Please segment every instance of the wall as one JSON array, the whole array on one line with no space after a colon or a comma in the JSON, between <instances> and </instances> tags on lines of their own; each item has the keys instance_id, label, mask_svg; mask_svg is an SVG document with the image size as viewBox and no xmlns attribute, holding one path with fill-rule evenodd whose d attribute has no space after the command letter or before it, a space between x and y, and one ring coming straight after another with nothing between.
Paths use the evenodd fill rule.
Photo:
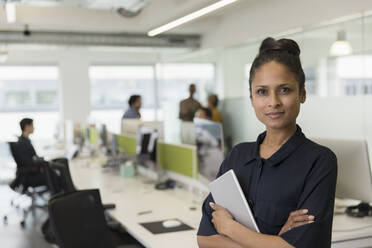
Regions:
<instances>
[{"instance_id":1,"label":"wall","mask_svg":"<svg viewBox=\"0 0 372 248\"><path fill-rule=\"evenodd\" d=\"M368 144L372 145L372 96L327 97L327 98L308 96L306 102L301 107L301 111L297 121L300 126L307 137L328 138L355 139L363 139L367 140ZM234 145L241 142L248 141L255 141L259 133L265 130L263 124L258 121L250 102L249 98L236 98L224 100L223 108L224 128L230 131L230 133L225 133L232 137ZM370 148L370 156L372 156L372 151Z\"/></svg>"},{"instance_id":2,"label":"wall","mask_svg":"<svg viewBox=\"0 0 372 248\"><path fill-rule=\"evenodd\" d=\"M358 0L351 1L347 0L314 0L310 1L306 0L263 0L259 1L247 1L246 5L233 13L225 17L218 26L218 28L211 29L203 38L203 48L221 47L239 44L261 37L271 36L278 33L295 28L317 24L336 18L361 12L372 9L372 1Z\"/></svg>"}]
</instances>

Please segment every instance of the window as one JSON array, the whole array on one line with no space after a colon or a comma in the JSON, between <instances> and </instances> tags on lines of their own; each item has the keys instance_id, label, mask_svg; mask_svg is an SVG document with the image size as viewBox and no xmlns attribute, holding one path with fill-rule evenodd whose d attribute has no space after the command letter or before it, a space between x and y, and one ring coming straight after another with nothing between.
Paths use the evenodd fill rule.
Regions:
<instances>
[{"instance_id":1,"label":"window","mask_svg":"<svg viewBox=\"0 0 372 248\"><path fill-rule=\"evenodd\" d=\"M57 99L58 99L57 95L57 91L55 90L52 90L48 91L37 91L36 94L36 103L39 105L56 105L57 103Z\"/></svg>"},{"instance_id":2,"label":"window","mask_svg":"<svg viewBox=\"0 0 372 248\"><path fill-rule=\"evenodd\" d=\"M58 103L59 99L58 92L58 71L56 67L52 66L0 66L0 111L11 111L54 110L54 111L58 109Z\"/></svg>"},{"instance_id":3,"label":"window","mask_svg":"<svg viewBox=\"0 0 372 248\"><path fill-rule=\"evenodd\" d=\"M30 92L26 91L7 91L9 92L5 92L5 103L4 105L10 108L17 108L17 106L26 106L30 104L31 100L30 96Z\"/></svg>"},{"instance_id":4,"label":"window","mask_svg":"<svg viewBox=\"0 0 372 248\"><path fill-rule=\"evenodd\" d=\"M91 102L93 111L91 113L90 117L92 121L98 121L106 124L111 131L119 132L120 128L121 118L124 112L128 107L128 100L131 95L137 94L142 96L142 103L141 114L143 120L155 120L155 110L156 108L155 93L154 67L151 65L144 65L134 66L130 65L126 66L109 66L91 66L89 72L91 84Z\"/></svg>"},{"instance_id":5,"label":"window","mask_svg":"<svg viewBox=\"0 0 372 248\"><path fill-rule=\"evenodd\" d=\"M358 55L353 56L348 56L337 58L335 61L335 70L332 76L340 83L334 86L336 91L340 95L355 95L372 94L372 73L368 70L365 69L370 67L372 64L372 55L364 55L362 56Z\"/></svg>"},{"instance_id":6,"label":"window","mask_svg":"<svg viewBox=\"0 0 372 248\"><path fill-rule=\"evenodd\" d=\"M0 120L1 124L0 135L0 140L6 141L15 139L20 133L19 121L23 118L28 117L34 119L35 127L35 131L32 136L33 142L40 143L47 142L53 139L60 121L59 109L58 78L58 68L55 66L0 66Z\"/></svg>"},{"instance_id":7,"label":"window","mask_svg":"<svg viewBox=\"0 0 372 248\"><path fill-rule=\"evenodd\" d=\"M215 68L213 64L207 63L194 64L188 63L175 63L171 64L157 64L157 75L159 79L159 84L158 91L160 106L163 106L167 102L177 103L183 99L189 97L188 88L191 83L196 84L197 90L195 96L201 103L206 104L206 99L209 94L214 93L215 83Z\"/></svg>"}]
</instances>

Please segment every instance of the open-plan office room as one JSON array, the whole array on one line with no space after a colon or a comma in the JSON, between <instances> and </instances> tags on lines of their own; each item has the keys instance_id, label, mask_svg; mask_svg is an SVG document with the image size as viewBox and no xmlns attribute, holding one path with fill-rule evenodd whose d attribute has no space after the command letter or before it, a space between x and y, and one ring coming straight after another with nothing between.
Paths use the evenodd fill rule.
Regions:
<instances>
[{"instance_id":1,"label":"open-plan office room","mask_svg":"<svg viewBox=\"0 0 372 248\"><path fill-rule=\"evenodd\" d=\"M360 0L282 0L161 0L84 1L80 0L0 0L0 212L2 220L0 227L0 244L5 248L146 247L153 248L182 247L372 247L372 167L370 163L372 139L372 2Z\"/></svg>"}]
</instances>

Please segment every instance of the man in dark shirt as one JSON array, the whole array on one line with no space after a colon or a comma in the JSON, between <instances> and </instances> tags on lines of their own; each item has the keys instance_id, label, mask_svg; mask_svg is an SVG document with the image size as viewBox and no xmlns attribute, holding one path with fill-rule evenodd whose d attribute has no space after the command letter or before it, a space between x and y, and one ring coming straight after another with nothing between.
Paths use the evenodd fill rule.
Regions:
<instances>
[{"instance_id":1,"label":"man in dark shirt","mask_svg":"<svg viewBox=\"0 0 372 248\"><path fill-rule=\"evenodd\" d=\"M20 136L16 145L17 152L20 165L18 173L24 174L28 175L24 178L28 185L35 186L46 185L46 178L43 172L43 169L34 163L34 159L37 155L35 150L28 136L33 133L34 129L33 120L29 118L25 118L21 120L20 125L22 131L22 135Z\"/></svg>"},{"instance_id":2,"label":"man in dark shirt","mask_svg":"<svg viewBox=\"0 0 372 248\"><path fill-rule=\"evenodd\" d=\"M194 99L194 95L196 91L196 87L195 84L191 84L189 87L189 98L185 99L180 102L179 114L179 118L183 121L187 121L192 122L197 111L199 109L202 107L200 103L196 100Z\"/></svg>"},{"instance_id":3,"label":"man in dark shirt","mask_svg":"<svg viewBox=\"0 0 372 248\"><path fill-rule=\"evenodd\" d=\"M141 118L140 109L142 105L142 97L139 95L132 95L129 100L128 102L129 106L129 108L124 114L122 118L123 119L139 119Z\"/></svg>"}]
</instances>

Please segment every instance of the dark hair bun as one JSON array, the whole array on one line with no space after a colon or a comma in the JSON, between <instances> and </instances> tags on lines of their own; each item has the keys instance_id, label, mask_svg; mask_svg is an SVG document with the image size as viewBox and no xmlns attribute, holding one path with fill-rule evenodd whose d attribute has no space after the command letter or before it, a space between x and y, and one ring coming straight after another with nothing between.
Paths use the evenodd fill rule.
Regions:
<instances>
[{"instance_id":1,"label":"dark hair bun","mask_svg":"<svg viewBox=\"0 0 372 248\"><path fill-rule=\"evenodd\" d=\"M276 40L270 37L269 37L262 41L259 51L260 55L269 51L285 51L296 56L300 56L300 49L298 45L294 40L288 39L283 38L283 39Z\"/></svg>"}]
</instances>

